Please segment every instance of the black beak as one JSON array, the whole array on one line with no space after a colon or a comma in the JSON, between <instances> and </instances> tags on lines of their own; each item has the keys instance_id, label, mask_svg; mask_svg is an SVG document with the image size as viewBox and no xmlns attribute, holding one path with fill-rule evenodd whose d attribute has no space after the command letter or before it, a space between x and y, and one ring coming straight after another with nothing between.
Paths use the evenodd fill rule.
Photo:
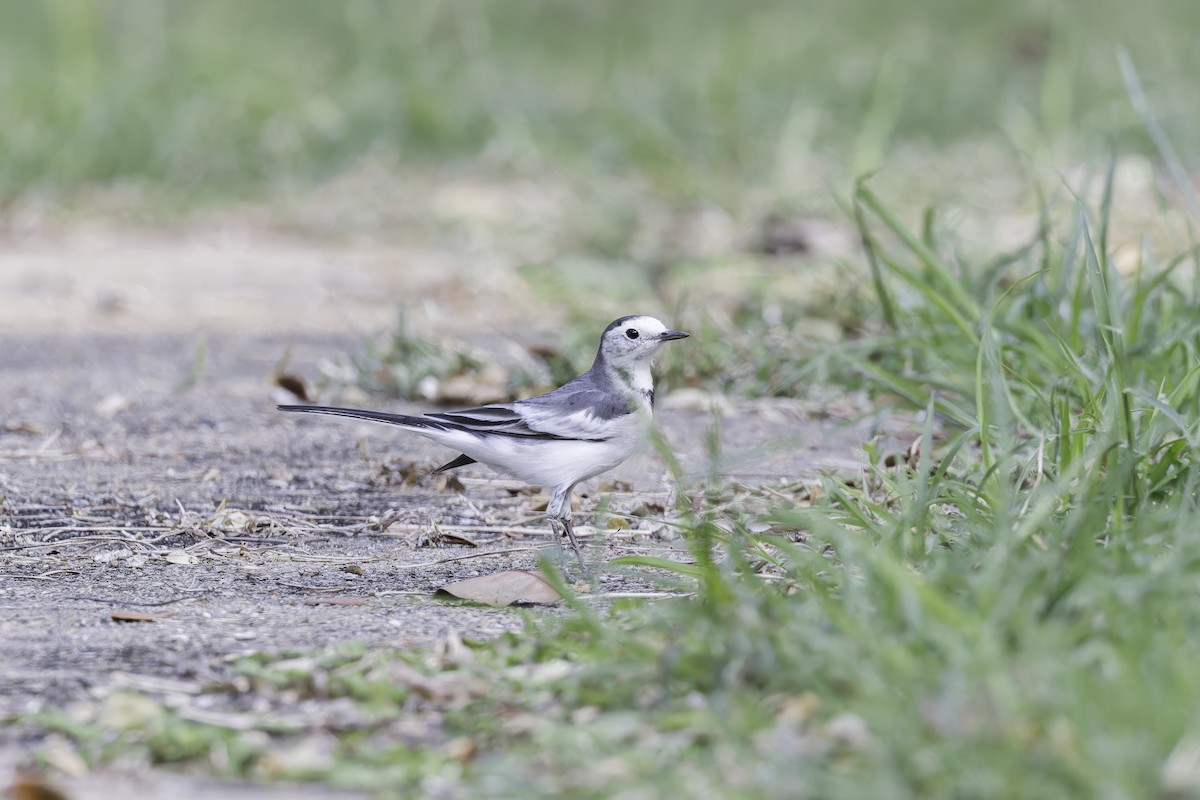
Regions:
<instances>
[{"instance_id":1,"label":"black beak","mask_svg":"<svg viewBox=\"0 0 1200 800\"><path fill-rule=\"evenodd\" d=\"M680 339L689 337L689 333L679 331L669 330L660 334L658 338L662 341L667 341Z\"/></svg>"}]
</instances>

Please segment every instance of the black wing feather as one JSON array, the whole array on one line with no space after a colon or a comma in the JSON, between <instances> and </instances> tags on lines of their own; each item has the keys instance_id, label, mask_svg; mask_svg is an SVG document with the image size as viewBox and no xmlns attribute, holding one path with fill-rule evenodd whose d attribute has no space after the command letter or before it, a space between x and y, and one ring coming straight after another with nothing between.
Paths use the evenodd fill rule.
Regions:
<instances>
[{"instance_id":1,"label":"black wing feather","mask_svg":"<svg viewBox=\"0 0 1200 800\"><path fill-rule=\"evenodd\" d=\"M453 469L471 464L472 463L477 463L477 460L470 457L464 454L461 454L451 461L433 470L431 474L436 474Z\"/></svg>"}]
</instances>

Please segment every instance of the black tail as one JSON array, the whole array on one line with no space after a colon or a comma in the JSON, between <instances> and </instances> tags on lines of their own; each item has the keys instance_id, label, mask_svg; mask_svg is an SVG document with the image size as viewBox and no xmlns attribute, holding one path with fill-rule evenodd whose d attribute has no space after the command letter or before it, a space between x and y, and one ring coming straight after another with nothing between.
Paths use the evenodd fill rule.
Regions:
<instances>
[{"instance_id":1,"label":"black tail","mask_svg":"<svg viewBox=\"0 0 1200 800\"><path fill-rule=\"evenodd\" d=\"M309 405L278 405L277 408L282 411L310 413L361 419L414 428L429 428L444 429L444 426L432 420L417 416L402 415L368 410Z\"/></svg>"}]
</instances>

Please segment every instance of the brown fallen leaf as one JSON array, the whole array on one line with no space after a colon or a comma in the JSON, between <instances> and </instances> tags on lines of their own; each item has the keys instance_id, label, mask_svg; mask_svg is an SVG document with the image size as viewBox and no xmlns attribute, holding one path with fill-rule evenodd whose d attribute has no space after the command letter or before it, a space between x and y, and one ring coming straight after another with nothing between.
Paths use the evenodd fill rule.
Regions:
<instances>
[{"instance_id":1,"label":"brown fallen leaf","mask_svg":"<svg viewBox=\"0 0 1200 800\"><path fill-rule=\"evenodd\" d=\"M313 402L303 379L291 374L286 373L276 374L274 379L275 385L289 393L299 400L305 403Z\"/></svg>"},{"instance_id":2,"label":"brown fallen leaf","mask_svg":"<svg viewBox=\"0 0 1200 800\"><path fill-rule=\"evenodd\" d=\"M15 800L66 800L66 795L49 785L41 775L36 772L25 769L18 769L12 784L5 789L3 796Z\"/></svg>"},{"instance_id":3,"label":"brown fallen leaf","mask_svg":"<svg viewBox=\"0 0 1200 800\"><path fill-rule=\"evenodd\" d=\"M291 403L297 400L303 403L311 403L312 399L304 379L286 371L291 355L291 348L289 345L274 366L268 380L278 391L274 399L284 403Z\"/></svg>"},{"instance_id":4,"label":"brown fallen leaf","mask_svg":"<svg viewBox=\"0 0 1200 800\"><path fill-rule=\"evenodd\" d=\"M150 622L168 619L173 615L166 613L161 612L157 613L143 612L128 610L113 610L111 613L111 620L118 622Z\"/></svg>"},{"instance_id":5,"label":"brown fallen leaf","mask_svg":"<svg viewBox=\"0 0 1200 800\"><path fill-rule=\"evenodd\" d=\"M506 606L520 603L550 605L558 603L561 598L551 585L539 575L528 571L508 570L497 573L459 581L440 587L436 594L446 594L462 599L497 606Z\"/></svg>"}]
</instances>

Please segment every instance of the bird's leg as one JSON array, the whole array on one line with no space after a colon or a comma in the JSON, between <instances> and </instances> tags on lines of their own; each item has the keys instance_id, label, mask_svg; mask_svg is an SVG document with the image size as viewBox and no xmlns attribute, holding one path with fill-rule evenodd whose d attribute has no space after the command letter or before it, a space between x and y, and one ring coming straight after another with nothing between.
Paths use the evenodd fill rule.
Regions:
<instances>
[{"instance_id":1,"label":"bird's leg","mask_svg":"<svg viewBox=\"0 0 1200 800\"><path fill-rule=\"evenodd\" d=\"M559 520L577 558L582 572L585 577L589 574L577 539L574 532L571 517L568 516Z\"/></svg>"},{"instance_id":2,"label":"bird's leg","mask_svg":"<svg viewBox=\"0 0 1200 800\"><path fill-rule=\"evenodd\" d=\"M560 535L567 538L577 558L582 571L585 577L588 573L580 546L574 532L570 507L570 494L573 486L556 487L547 508L547 516L553 531L559 532L558 526L562 525Z\"/></svg>"}]
</instances>

